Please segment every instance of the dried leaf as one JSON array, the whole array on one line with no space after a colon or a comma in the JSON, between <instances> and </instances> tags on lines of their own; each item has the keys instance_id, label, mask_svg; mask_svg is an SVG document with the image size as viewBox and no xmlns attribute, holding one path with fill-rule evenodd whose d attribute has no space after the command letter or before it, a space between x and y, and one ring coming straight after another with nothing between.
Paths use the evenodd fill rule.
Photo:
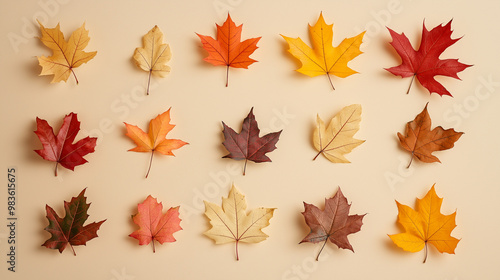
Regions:
<instances>
[{"instance_id":1,"label":"dried leaf","mask_svg":"<svg viewBox=\"0 0 500 280\"><path fill-rule=\"evenodd\" d=\"M106 221L94 222L85 226L83 225L89 216L87 212L90 205L86 203L86 198L84 195L86 188L77 197L73 197L70 202L64 202L65 216L61 219L54 210L50 206L46 205L47 218L50 224L44 229L50 233L51 233L51 237L41 245L51 249L58 249L61 254L68 244L69 244L75 256L77 256L73 246L86 245L86 242L98 236L97 233L102 223Z\"/></svg>"},{"instance_id":2,"label":"dried leaf","mask_svg":"<svg viewBox=\"0 0 500 280\"><path fill-rule=\"evenodd\" d=\"M71 72L75 78L77 84L79 82L74 71L74 69L91 60L97 53L96 51L88 52L82 50L87 46L90 39L88 30L85 29L85 24L72 33L68 41L66 42L63 34L60 30L59 24L54 28L46 28L38 21L41 31L42 36L40 39L44 45L51 49L53 53L52 55L48 57L42 56L37 58L42 69L41 75L54 75L53 79L50 83L54 83L62 81L66 82Z\"/></svg>"},{"instance_id":3,"label":"dried leaf","mask_svg":"<svg viewBox=\"0 0 500 280\"><path fill-rule=\"evenodd\" d=\"M149 95L149 90L151 78L152 75L163 78L170 72L171 68L165 64L171 59L172 54L168 44L163 43L163 34L156 24L143 38L143 47L136 48L134 52L133 59L136 65L141 69L149 73L148 78L147 95Z\"/></svg>"},{"instance_id":4,"label":"dried leaf","mask_svg":"<svg viewBox=\"0 0 500 280\"><path fill-rule=\"evenodd\" d=\"M64 117L63 123L56 136L53 131L53 130L46 120L36 118L37 125L37 129L35 132L42 144L43 148L39 150L34 151L46 160L56 162L55 169L55 176L57 176L57 169L59 164L67 169L74 170L74 166L82 165L88 161L82 157L93 152L96 145L97 138L88 136L80 140L73 144L74 141L80 129L80 124L75 113L70 113Z\"/></svg>"},{"instance_id":5,"label":"dried leaf","mask_svg":"<svg viewBox=\"0 0 500 280\"><path fill-rule=\"evenodd\" d=\"M298 72L311 77L322 75L326 75L333 89L335 89L331 80L330 74L342 78L347 77L357 72L348 67L347 63L362 53L360 47L365 31L354 37L344 39L337 47L333 47L333 24L327 25L321 13L317 22L314 26L309 25L309 33L312 44L312 48L307 45L299 38L292 38L281 35L289 45L289 52L296 58L300 60L302 66L297 70Z\"/></svg>"},{"instance_id":6,"label":"dried leaf","mask_svg":"<svg viewBox=\"0 0 500 280\"><path fill-rule=\"evenodd\" d=\"M359 130L359 126L361 119L361 114L362 110L361 105L356 104L345 107L331 119L330 123L326 126L321 118L317 115L317 124L313 134L313 142L314 146L318 152L313 160L315 160L322 153L329 161L336 163L351 163L343 156L351 151L356 147L362 144L366 140L360 140L353 138L354 134Z\"/></svg>"},{"instance_id":7,"label":"dried leaf","mask_svg":"<svg viewBox=\"0 0 500 280\"><path fill-rule=\"evenodd\" d=\"M396 201L398 209L398 222L403 228L405 232L389 236L396 245L406 251L413 252L417 252L425 248L424 264L426 262L427 256L427 244L429 243L435 246L439 252L453 254L457 245L460 240L451 236L451 233L456 226L455 219L456 211L449 215L444 215L440 212L443 199L438 197L433 186L423 199L417 199L416 210L413 209Z\"/></svg>"},{"instance_id":8,"label":"dried leaf","mask_svg":"<svg viewBox=\"0 0 500 280\"><path fill-rule=\"evenodd\" d=\"M222 65L226 66L226 88L228 85L228 81L229 67L247 69L249 65L257 61L249 57L257 48L257 44L261 37L248 39L241 42L242 25L236 26L228 13L228 17L222 26L217 25L217 39L208 36L197 34L201 40L203 47L209 54L204 60L216 66L218 65Z\"/></svg>"},{"instance_id":9,"label":"dried leaf","mask_svg":"<svg viewBox=\"0 0 500 280\"><path fill-rule=\"evenodd\" d=\"M310 227L311 231L300 243L307 242L315 243L324 242L318 254L316 260L318 260L321 253L328 240L343 249L348 249L354 252L354 251L347 237L350 234L360 231L362 224L362 220L366 214L360 215L349 215L350 207L340 188L333 197L325 200L325 207L323 211L314 205L304 202L304 206L305 210L302 213L308 226Z\"/></svg>"},{"instance_id":10,"label":"dried leaf","mask_svg":"<svg viewBox=\"0 0 500 280\"><path fill-rule=\"evenodd\" d=\"M149 195L144 201L143 203L138 204L138 213L132 216L135 224L139 226L139 229L130 234L129 236L139 240L139 245L147 245L152 242L153 252L155 252L155 246L154 242L155 240L162 244L166 242L175 242L176 240L173 236L174 233L182 229L180 226L179 210L179 206L169 209L166 213L162 213L163 206L162 203L158 203L156 199Z\"/></svg>"},{"instance_id":11,"label":"dried leaf","mask_svg":"<svg viewBox=\"0 0 500 280\"><path fill-rule=\"evenodd\" d=\"M222 207L210 202L204 201L206 210L205 214L210 220L211 228L205 234L216 242L216 244L222 244L235 242L236 247L236 259L239 260L238 245L239 242L250 243L258 243L266 239L268 235L262 232L262 228L266 227L270 224L269 221L273 216L275 208L258 208L246 213L247 205L244 197L233 184L227 198L222 198Z\"/></svg>"}]
</instances>

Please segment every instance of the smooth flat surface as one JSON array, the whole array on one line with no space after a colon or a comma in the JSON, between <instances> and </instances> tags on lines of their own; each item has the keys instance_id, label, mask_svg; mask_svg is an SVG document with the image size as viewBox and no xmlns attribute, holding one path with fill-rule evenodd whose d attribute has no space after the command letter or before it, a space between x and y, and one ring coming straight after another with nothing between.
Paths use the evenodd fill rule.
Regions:
<instances>
[{"instance_id":1,"label":"smooth flat surface","mask_svg":"<svg viewBox=\"0 0 500 280\"><path fill-rule=\"evenodd\" d=\"M500 224L496 217L500 192L498 184L498 134L500 77L498 66L500 1L459 2L455 1L225 1L66 1L43 7L36 1L2 1L0 5L0 65L2 139L0 209L0 274L2 279L263 279L499 279L498 259ZM389 45L390 36L384 25L406 34L415 45L419 40L424 18L428 29L452 19L453 37L464 37L444 53L442 58L459 58L461 62L475 65L459 74L462 80L439 78L455 97L439 97L415 83L409 95L405 94L410 80L393 76L382 68L398 65L400 60ZM396 225L397 209L394 200L413 207L416 197L423 197L434 182L439 196L444 198L442 213L447 214L457 210L457 226L452 235L461 239L455 255L441 254L431 247L427 263L422 265L423 252L407 253L396 247L386 235L400 232ZM302 38L309 44L307 24L315 24L321 10L327 23L334 23L334 45L367 29L361 55L348 64L360 73L344 79L332 77L337 90L332 91L326 77L309 78L294 71L299 65L286 51L287 46L279 34ZM219 204L233 183L245 194L250 209L261 206L277 208L269 226L263 230L270 236L264 243L240 246L240 262L235 261L234 244L218 245L202 234L210 226L204 215L203 199ZM352 205L351 214L367 214L361 231L348 237L356 253L327 244L319 262L313 261L321 244L297 244L309 231L302 217L303 201L323 207L324 198L333 196L339 185ZM91 38L87 51L99 51L95 59L75 70L81 83L77 86L71 76L67 83L50 84L51 77L40 77L36 56L51 54L34 36L39 36L39 31L32 21L37 16L51 28L59 22L66 38L85 21ZM43 118L58 129L64 115L76 112L83 126L77 140L89 134L99 137L96 152L87 156L89 163L75 168L75 172L60 168L58 178L53 175L54 164L40 158L33 150L42 147L34 133L36 116ZM46 232L45 204L51 205L62 216L64 202L85 188L90 206L90 222L106 219L97 238L76 249L76 258L69 249L61 254L39 246L51 235ZM215 37L215 23L223 24L229 9L236 24L244 23L242 38L263 37L252 57L258 61L247 70L231 69L228 89L224 87L225 67L213 67L202 60L206 55L195 32ZM347 155L352 164L333 164L321 156L312 161L316 153L311 142L316 115L330 120L343 106L360 103L363 108L361 128L355 137L367 141ZM452 150L435 153L443 164L424 164L415 161L409 170L405 169L410 156L399 147L396 134L421 111L427 102L434 126L452 127L465 133ZM252 106L262 133L284 129L276 150L269 154L273 163L248 164L246 177L241 174L243 163L221 158L226 152L222 145L222 121L237 130ZM151 194L167 207L180 205L183 230L174 235L178 242L157 246L155 255L150 246L141 246L127 235L137 229L130 218L139 203ZM167 136L191 143L175 152L176 157L155 156L150 176L145 178L149 154L126 152L135 145L125 135L124 121L146 129L149 120L170 108L174 130ZM148 73L138 70L131 60L134 49L140 45L142 36L155 25L159 25L172 49L171 72L165 79L154 78L150 96L143 95ZM7 272L6 183L8 166L18 167L18 260L16 273ZM21 39L19 45L13 45L9 40L13 33Z\"/></svg>"}]
</instances>

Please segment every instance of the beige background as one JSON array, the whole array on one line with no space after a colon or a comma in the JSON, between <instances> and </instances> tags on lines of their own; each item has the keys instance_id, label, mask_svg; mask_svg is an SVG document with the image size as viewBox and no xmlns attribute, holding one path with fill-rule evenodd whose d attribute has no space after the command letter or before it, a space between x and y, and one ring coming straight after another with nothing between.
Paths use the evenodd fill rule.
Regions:
<instances>
[{"instance_id":1,"label":"beige background","mask_svg":"<svg viewBox=\"0 0 500 280\"><path fill-rule=\"evenodd\" d=\"M498 279L499 196L498 179L499 135L494 126L499 117L498 31L500 2L486 0L473 2L389 0L373 1L276 1L252 0L166 1L106 1L42 0L38 1L2 1L0 19L2 143L1 176L4 188L1 192L0 273L2 279L225 279L454 279ZM419 41L423 18L429 29L453 18L453 37L465 37L445 52L442 58L460 58L461 62L475 65L459 74L463 81L446 78L438 79L454 94L454 98L432 95L415 83L409 95L405 94L409 81L391 75L381 68L398 65L399 60L389 45L390 37L384 25L406 34L414 43ZM452 235L461 238L455 255L441 254L431 247L427 264L422 264L423 252L406 253L392 244L386 234L397 233L395 199L413 207L417 196L422 198L434 182L439 196L444 197L442 212L448 214L457 210L457 226ZM361 55L348 65L361 73L344 79L332 78L337 90L332 91L325 76L310 78L292 71L299 65L286 51L286 44L279 34L309 40L306 25L315 23L321 10L328 24L334 22L334 44L367 29ZM233 244L217 245L202 234L208 227L202 199L218 203L226 195L232 181L245 194L250 209L261 206L278 208L265 231L271 236L263 243L240 246L240 261L236 263ZM349 236L356 253L328 244L318 263L313 260L320 245L297 244L309 231L302 218L302 200L322 207L324 198L334 194L339 185L352 204L351 213L366 214L361 232ZM40 33L32 23L35 16L52 28L59 22L66 38L85 21L92 40L86 50L98 50L96 58L76 70L80 83L76 85L72 76L67 83L50 84L51 77L40 77L36 56L51 54L35 37ZM87 156L89 163L76 168L75 173L61 168L57 179L53 174L53 164L40 158L32 151L41 147L34 133L36 116L43 118L58 129L64 115L75 111L83 125L77 140L89 134L99 136L96 152ZM89 222L106 219L96 239L76 248L76 258L67 249L63 254L39 246L51 235L42 230L46 225L44 205L49 204L62 215L64 201L76 196L84 187L91 205ZM332 164L322 157L312 161L315 152L310 141L316 114L328 120L343 107L354 103L363 105L363 119L357 137L367 141L347 156L352 164ZM215 36L215 23L222 24L229 9L236 24L244 23L243 38L263 36L253 57L258 61L247 70L231 69L229 87L224 87L225 67L214 67L202 61L205 54L195 33ZM466 132L452 150L435 153L443 164L424 164L415 161L409 171L405 168L410 156L399 148L396 133L428 103L433 124ZM243 163L221 158L226 153L222 145L222 120L237 130L252 106L263 132L284 129L276 151L271 153L272 163L249 163L246 177L241 174ZM177 242L158 246L156 254L128 236L135 228L130 219L136 208L150 193L168 206L181 205L182 231L176 233ZM176 157L156 156L149 179L143 179L149 159L148 154L125 152L134 145L125 135L124 121L146 128L149 120L170 107L175 128L168 137L183 139L191 144L175 152ZM172 49L171 74L163 79L156 79L150 96L143 95L148 73L137 70L131 61L132 52L141 44L141 37L155 25L160 27ZM18 167L18 272L9 273L6 264L6 171L9 166ZM16 37L18 45L9 41Z\"/></svg>"}]
</instances>

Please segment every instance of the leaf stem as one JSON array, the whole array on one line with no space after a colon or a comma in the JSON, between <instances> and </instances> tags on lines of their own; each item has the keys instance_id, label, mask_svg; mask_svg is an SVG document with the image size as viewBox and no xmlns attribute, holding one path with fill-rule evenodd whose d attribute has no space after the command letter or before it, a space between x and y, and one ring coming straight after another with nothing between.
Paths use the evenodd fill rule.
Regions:
<instances>
[{"instance_id":1,"label":"leaf stem","mask_svg":"<svg viewBox=\"0 0 500 280\"><path fill-rule=\"evenodd\" d=\"M416 75L415 73L412 77L411 81L406 94L409 94L412 84Z\"/></svg>"},{"instance_id":2,"label":"leaf stem","mask_svg":"<svg viewBox=\"0 0 500 280\"><path fill-rule=\"evenodd\" d=\"M316 158L324 151L322 150L320 151L319 151L313 159L313 161L317 159Z\"/></svg>"},{"instance_id":3,"label":"leaf stem","mask_svg":"<svg viewBox=\"0 0 500 280\"><path fill-rule=\"evenodd\" d=\"M147 173L145 177L148 178L148 176L151 168L154 152L154 150L152 150L151 154L150 161Z\"/></svg>"},{"instance_id":4,"label":"leaf stem","mask_svg":"<svg viewBox=\"0 0 500 280\"><path fill-rule=\"evenodd\" d=\"M331 85L333 90L335 90L335 88L333 84L330 76L329 73L326 73L327 76Z\"/></svg>"},{"instance_id":5,"label":"leaf stem","mask_svg":"<svg viewBox=\"0 0 500 280\"><path fill-rule=\"evenodd\" d=\"M58 174L58 166L59 162L56 162L55 169L55 175L57 178Z\"/></svg>"},{"instance_id":6,"label":"leaf stem","mask_svg":"<svg viewBox=\"0 0 500 280\"><path fill-rule=\"evenodd\" d=\"M227 65L226 72L226 87L228 87L228 81L229 69L229 65Z\"/></svg>"},{"instance_id":7,"label":"leaf stem","mask_svg":"<svg viewBox=\"0 0 500 280\"><path fill-rule=\"evenodd\" d=\"M148 77L148 78L147 93L146 91L147 95L149 95L150 81L151 81L152 69L150 69Z\"/></svg>"},{"instance_id":8,"label":"leaf stem","mask_svg":"<svg viewBox=\"0 0 500 280\"><path fill-rule=\"evenodd\" d=\"M248 159L245 159L244 168L243 172L243 176L245 176L247 163Z\"/></svg>"},{"instance_id":9,"label":"leaf stem","mask_svg":"<svg viewBox=\"0 0 500 280\"><path fill-rule=\"evenodd\" d=\"M413 153L409 163L407 167L407 169L409 169L414 157Z\"/></svg>"},{"instance_id":10,"label":"leaf stem","mask_svg":"<svg viewBox=\"0 0 500 280\"><path fill-rule=\"evenodd\" d=\"M155 245L154 238L152 241L153 253L155 253Z\"/></svg>"},{"instance_id":11,"label":"leaf stem","mask_svg":"<svg viewBox=\"0 0 500 280\"><path fill-rule=\"evenodd\" d=\"M70 247L72 250L75 257L76 255L76 253L72 245L70 243Z\"/></svg>"},{"instance_id":12,"label":"leaf stem","mask_svg":"<svg viewBox=\"0 0 500 280\"><path fill-rule=\"evenodd\" d=\"M427 251L427 241L425 242L424 251L425 256L423 262L424 263L426 263L427 255L428 254Z\"/></svg>"},{"instance_id":13,"label":"leaf stem","mask_svg":"<svg viewBox=\"0 0 500 280\"><path fill-rule=\"evenodd\" d=\"M76 82L78 86L79 82L75 73L72 68L70 68L73 75L76 81Z\"/></svg>"},{"instance_id":14,"label":"leaf stem","mask_svg":"<svg viewBox=\"0 0 500 280\"><path fill-rule=\"evenodd\" d=\"M325 246L328 240L328 239L329 238L325 239L325 241L322 246L316 258L316 261L320 260L319 259L319 257Z\"/></svg>"},{"instance_id":15,"label":"leaf stem","mask_svg":"<svg viewBox=\"0 0 500 280\"><path fill-rule=\"evenodd\" d=\"M238 245L238 241L240 240L236 240L236 247L235 245L236 251L236 258L238 262L239 260Z\"/></svg>"}]
</instances>

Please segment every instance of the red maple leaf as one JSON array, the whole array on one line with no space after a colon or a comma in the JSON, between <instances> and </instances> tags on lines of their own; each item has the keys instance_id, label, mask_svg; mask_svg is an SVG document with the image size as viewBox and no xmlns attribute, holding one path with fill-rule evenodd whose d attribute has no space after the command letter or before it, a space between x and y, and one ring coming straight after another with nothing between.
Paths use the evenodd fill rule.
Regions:
<instances>
[{"instance_id":1,"label":"red maple leaf","mask_svg":"<svg viewBox=\"0 0 500 280\"><path fill-rule=\"evenodd\" d=\"M323 211L314 205L304 202L305 211L302 213L308 226L310 227L311 231L300 243L307 242L317 243L320 242L324 242L322 247L317 256L316 260L317 260L328 240L343 249L348 249L354 252L353 248L348 239L347 235L360 231L362 224L362 219L367 214L359 215L349 215L350 206L340 188L332 198L325 199L325 207Z\"/></svg>"},{"instance_id":2,"label":"red maple leaf","mask_svg":"<svg viewBox=\"0 0 500 280\"><path fill-rule=\"evenodd\" d=\"M140 228L129 235L129 236L139 240L139 245L146 245L152 242L153 248L153 252L155 252L155 247L154 242L155 240L162 244L166 242L173 242L177 240L173 237L173 233L182 229L180 226L179 210L179 206L171 208L164 214L162 212L163 207L162 203L158 203L156 199L149 195L143 203L138 204L138 213L133 216L133 220Z\"/></svg>"},{"instance_id":3,"label":"red maple leaf","mask_svg":"<svg viewBox=\"0 0 500 280\"><path fill-rule=\"evenodd\" d=\"M393 40L390 44L392 45L402 60L402 64L398 66L385 69L393 74L403 77L412 77L407 93L408 93L415 77L430 93L435 92L441 96L446 95L452 96L450 92L441 84L435 80L435 76L440 75L460 79L456 74L473 65L468 65L458 62L458 59L446 59L442 60L438 58L447 48L456 42L461 38L451 39L452 30L451 29L451 20L445 25L438 25L430 31L427 30L424 21L421 43L418 51L414 50L405 34L403 33L399 34L388 28Z\"/></svg>"},{"instance_id":4,"label":"red maple leaf","mask_svg":"<svg viewBox=\"0 0 500 280\"><path fill-rule=\"evenodd\" d=\"M224 129L223 128L224 139L223 144L230 153L222 158L231 158L237 160L241 160L245 159L245 163L243 173L245 176L247 161L250 160L257 163L264 162L271 162L271 159L267 156L265 154L276 149L276 144L282 131L267 134L262 137L259 137L260 130L254 116L253 107L243 122L242 128L239 134L237 133L223 122L222 122Z\"/></svg>"},{"instance_id":5,"label":"red maple leaf","mask_svg":"<svg viewBox=\"0 0 500 280\"><path fill-rule=\"evenodd\" d=\"M77 256L73 246L86 245L86 242L98 236L97 231L106 220L98 222L94 222L85 226L83 225L89 216L87 212L90 205L86 203L86 198L84 195L86 188L77 197L73 197L70 202L64 202L65 216L61 219L54 210L50 206L46 205L47 218L49 221L49 225L44 229L53 235L41 245L51 249L58 249L61 254L64 249L69 244L75 256Z\"/></svg>"},{"instance_id":6,"label":"red maple leaf","mask_svg":"<svg viewBox=\"0 0 500 280\"><path fill-rule=\"evenodd\" d=\"M204 60L214 65L224 65L227 67L226 72L226 88L228 85L228 79L229 67L247 69L249 65L257 61L249 57L258 47L256 46L261 37L248 39L242 42L241 39L242 25L236 26L228 13L228 17L222 26L217 25L217 39L208 36L197 34L200 38L204 49L210 54Z\"/></svg>"},{"instance_id":7,"label":"red maple leaf","mask_svg":"<svg viewBox=\"0 0 500 280\"><path fill-rule=\"evenodd\" d=\"M40 156L46 160L56 162L55 171L55 176L57 176L57 168L59 164L67 169L74 170L74 166L82 165L88 161L82 157L90 153L94 152L97 138L93 137L86 137L73 144L73 142L80 129L80 122L78 121L76 113L70 113L64 117L63 123L56 136L52 128L46 120L36 118L37 125L37 129L35 132L42 144L43 148L39 150L35 150Z\"/></svg>"}]
</instances>

